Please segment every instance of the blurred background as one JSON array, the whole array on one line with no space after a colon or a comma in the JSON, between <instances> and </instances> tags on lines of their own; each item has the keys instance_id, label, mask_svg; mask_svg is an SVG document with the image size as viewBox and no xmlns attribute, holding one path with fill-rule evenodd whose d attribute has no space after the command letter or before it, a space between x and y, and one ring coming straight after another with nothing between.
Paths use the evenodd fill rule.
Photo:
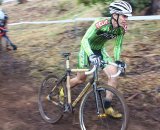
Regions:
<instances>
[{"instance_id":1,"label":"blurred background","mask_svg":"<svg viewBox=\"0 0 160 130\"><path fill-rule=\"evenodd\" d=\"M0 109L5 114L12 118L9 119L0 117L0 123L5 124L0 127L2 129L18 130L16 129L24 130L28 129L37 130L41 128L46 129L52 128L61 129L59 126L51 126L44 123L39 115L37 106L36 105L37 98L36 97L38 89L43 79L46 75L54 73L62 76L64 68L64 60L61 56L62 52L71 52L71 66L76 68L77 56L79 50L81 39L90 25L94 22L91 20L89 21L81 21L64 23L46 24L20 24L12 26L8 25L9 30L8 34L14 43L18 46L18 50L14 52L1 53L1 72L0 77L2 82L0 92L3 96L3 103L5 109ZM123 46L122 59L127 63L128 67L126 71L126 77L120 78L118 88L124 95L130 108L131 120L131 125L128 130L140 129L138 130L160 130L160 60L160 20L142 20L134 21L128 21L128 31L125 36ZM74 20L76 18L86 18L109 17L108 6L113 0L16 0L0 0L2 9L9 15L9 24L30 21L30 22L39 21L67 20L68 19ZM125 0L130 2L133 8L133 16L139 16L156 15L160 18L160 0ZM110 55L113 56L113 46L112 45L106 48ZM74 130L80 129L76 127L73 127ZM10 90L13 85L12 92L11 94ZM6 90L2 89L6 85ZM9 102L10 104L5 104L4 102ZM6 95L9 90L10 94ZM11 84L13 84L8 86L5 84ZM26 117L22 117L24 113ZM68 124L64 123L64 127ZM114 42L112 39L110 43ZM13 105L17 103L16 107ZM11 112L9 112L10 110L15 110ZM21 95L23 98L23 102L21 97Z\"/></svg>"}]
</instances>

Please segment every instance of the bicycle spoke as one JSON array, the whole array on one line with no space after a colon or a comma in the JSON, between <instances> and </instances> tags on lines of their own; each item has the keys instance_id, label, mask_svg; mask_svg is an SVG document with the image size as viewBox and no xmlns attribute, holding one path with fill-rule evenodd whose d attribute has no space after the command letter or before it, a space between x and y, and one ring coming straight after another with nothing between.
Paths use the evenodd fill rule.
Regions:
<instances>
[{"instance_id":1,"label":"bicycle spoke","mask_svg":"<svg viewBox=\"0 0 160 130\"><path fill-rule=\"evenodd\" d=\"M121 95L117 94L117 90L116 92L113 90L112 89L110 90L104 87L99 92L101 96L102 97L98 96L98 101L99 107L98 107L100 114L96 113L96 107L95 102L94 95L93 91L92 91L86 95L82 101L81 107L80 110L80 119L81 129L84 130L126 130L126 126L128 119L127 121L128 112L126 108L126 104L125 106L122 98ZM112 117L109 113L107 114L104 110L104 105L100 102L104 102L104 98L105 100L106 98L106 90L112 92L113 94L112 104L111 105L114 110L117 111L122 114L122 118L116 119ZM103 101L101 101L101 98L102 98Z\"/></svg>"},{"instance_id":2,"label":"bicycle spoke","mask_svg":"<svg viewBox=\"0 0 160 130\"><path fill-rule=\"evenodd\" d=\"M52 75L53 76L48 76L44 81L42 84L42 85L39 92L39 110L41 115L44 120L50 123L54 123L56 122L62 117L63 113L63 104L61 102L59 97L60 93L60 88L62 88L62 84L58 84L57 86L58 79L57 77Z\"/></svg>"}]
</instances>

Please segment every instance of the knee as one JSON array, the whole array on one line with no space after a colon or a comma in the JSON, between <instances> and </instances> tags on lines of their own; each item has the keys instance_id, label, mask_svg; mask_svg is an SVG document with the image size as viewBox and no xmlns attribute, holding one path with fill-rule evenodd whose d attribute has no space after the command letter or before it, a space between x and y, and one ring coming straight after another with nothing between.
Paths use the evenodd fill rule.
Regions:
<instances>
[{"instance_id":1,"label":"knee","mask_svg":"<svg viewBox=\"0 0 160 130\"><path fill-rule=\"evenodd\" d=\"M115 87L117 86L117 78L109 78L108 81L108 85Z\"/></svg>"},{"instance_id":2,"label":"knee","mask_svg":"<svg viewBox=\"0 0 160 130\"><path fill-rule=\"evenodd\" d=\"M105 68L104 69L105 74L109 77L107 78L109 78L113 75L117 73L117 67L110 65ZM113 81L117 79L115 78L110 79L113 80Z\"/></svg>"},{"instance_id":3,"label":"knee","mask_svg":"<svg viewBox=\"0 0 160 130\"><path fill-rule=\"evenodd\" d=\"M77 82L80 84L86 81L86 76L80 76L82 77L77 77Z\"/></svg>"},{"instance_id":4,"label":"knee","mask_svg":"<svg viewBox=\"0 0 160 130\"><path fill-rule=\"evenodd\" d=\"M117 83L117 78L109 78L108 81L109 82L113 83Z\"/></svg>"}]
</instances>

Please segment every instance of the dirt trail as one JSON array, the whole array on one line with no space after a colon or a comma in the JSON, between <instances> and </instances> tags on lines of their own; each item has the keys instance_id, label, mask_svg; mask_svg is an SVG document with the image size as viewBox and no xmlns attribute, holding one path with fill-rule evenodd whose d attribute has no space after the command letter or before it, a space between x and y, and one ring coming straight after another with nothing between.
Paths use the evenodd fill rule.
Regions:
<instances>
[{"instance_id":1,"label":"dirt trail","mask_svg":"<svg viewBox=\"0 0 160 130\"><path fill-rule=\"evenodd\" d=\"M29 76L29 63L26 61L22 61L17 58L14 58L12 55L13 52L0 52L0 60L1 58L0 67L0 82L1 80L0 87L0 114L1 112L0 120L0 130L80 130L80 126L76 124L72 125L72 117L69 116L71 115L66 115L58 124L54 125L49 124L43 121L39 114L37 103L37 98L39 83ZM131 104L130 107L130 112L131 118L129 128L128 130L160 130L160 108L157 106L143 107L139 107L135 105Z\"/></svg>"}]
</instances>

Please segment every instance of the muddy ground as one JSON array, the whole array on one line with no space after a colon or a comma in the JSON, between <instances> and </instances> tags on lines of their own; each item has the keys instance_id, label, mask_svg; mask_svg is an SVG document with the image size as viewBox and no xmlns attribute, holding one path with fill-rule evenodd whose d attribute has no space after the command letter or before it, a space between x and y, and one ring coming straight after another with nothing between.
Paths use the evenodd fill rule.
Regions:
<instances>
[{"instance_id":1,"label":"muddy ground","mask_svg":"<svg viewBox=\"0 0 160 130\"><path fill-rule=\"evenodd\" d=\"M0 130L80 130L79 124L73 124L72 116L68 116L60 121L60 123L53 125L46 123L41 117L38 110L37 99L38 89L40 85L40 81L29 76L30 68L30 63L12 56L13 52L0 52L0 60L1 58L0 67L0 114L1 112L0 120ZM128 104L130 109L130 122L128 130L160 130L160 105L159 98L155 99L155 94L158 94L158 89L153 92L148 93L147 91L137 91L141 93L130 92L125 94L126 99L128 100ZM134 87L135 90L139 88Z\"/></svg>"},{"instance_id":2,"label":"muddy ground","mask_svg":"<svg viewBox=\"0 0 160 130\"><path fill-rule=\"evenodd\" d=\"M5 52L7 51L0 52L0 126L0 130L80 130L79 124L73 124L73 118L69 114L58 123L54 125L45 122L41 117L38 110L37 98L38 94L38 90L42 81L42 79L32 77L30 72L38 72L38 77L42 70L46 73L47 67L51 67L60 59L53 59L52 56L58 57L57 52L61 52L63 50L69 49L73 50L70 46L77 48L78 45L74 44L76 39L72 35L74 31L68 24L67 27L67 31L59 31L64 27L59 25L41 26L25 26L10 26L10 30L11 36L15 41L19 48L19 52L16 57L13 51ZM123 57L126 61L128 65L127 73L126 77L120 79L119 90L123 93L129 107L130 113L130 121L128 130L160 130L160 55L159 51L160 47L159 40L160 34L159 27L159 23L151 23L142 21L142 24L138 25L139 22L133 24L133 26L129 31L127 42L131 43L124 46L128 46L123 53ZM22 5L18 5L14 3L4 5L3 8L6 10L10 17L10 23L22 21L34 21L53 20L65 18L70 19L73 11L77 16L78 8L82 13L85 8L80 9L77 6L69 4L69 5L64 4L60 1L53 3L53 1L35 0ZM78 16L81 17L98 17L100 15L92 12L96 10L91 10L89 14L88 10L84 16ZM68 10L71 14L66 15ZM55 5L60 2L60 6ZM66 8L67 8L66 12L62 10ZM32 13L28 13L28 11L32 10ZM67 34L71 31L71 35ZM132 35L136 37L132 39ZM75 1L71 1L72 4ZM34 32L34 38L32 37ZM83 32L80 36L83 36ZM41 51L45 49L47 51ZM59 13L64 14L64 16ZM76 110L77 115L78 110ZM133 31L131 31L133 27ZM78 122L77 117L76 120Z\"/></svg>"}]
</instances>

